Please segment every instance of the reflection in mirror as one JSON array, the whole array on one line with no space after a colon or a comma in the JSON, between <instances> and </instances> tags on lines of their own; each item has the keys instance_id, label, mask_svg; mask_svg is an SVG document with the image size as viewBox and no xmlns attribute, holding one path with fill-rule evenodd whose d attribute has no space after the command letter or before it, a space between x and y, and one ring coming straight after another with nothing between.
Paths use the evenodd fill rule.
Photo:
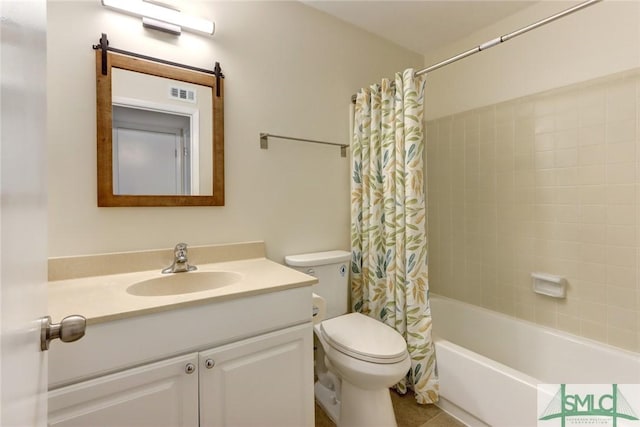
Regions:
<instances>
[{"instance_id":1,"label":"reflection in mirror","mask_svg":"<svg viewBox=\"0 0 640 427\"><path fill-rule=\"evenodd\" d=\"M144 110L113 104L113 138L112 142L113 180L114 194L137 195L184 195L199 194L197 187L191 185L191 180L198 171L190 167L194 151L191 135L191 127L189 117L154 111Z\"/></svg>"},{"instance_id":2,"label":"reflection in mirror","mask_svg":"<svg viewBox=\"0 0 640 427\"><path fill-rule=\"evenodd\" d=\"M113 166L114 194L153 195L212 195L212 111L212 89L207 86L190 84L122 69L112 68L113 140Z\"/></svg>"},{"instance_id":3,"label":"reflection in mirror","mask_svg":"<svg viewBox=\"0 0 640 427\"><path fill-rule=\"evenodd\" d=\"M147 206L224 205L224 189L222 91L217 95L216 78L211 75L152 62L127 56L108 53L108 75L102 75L100 52L96 52L96 67L98 90L98 206Z\"/></svg>"}]
</instances>

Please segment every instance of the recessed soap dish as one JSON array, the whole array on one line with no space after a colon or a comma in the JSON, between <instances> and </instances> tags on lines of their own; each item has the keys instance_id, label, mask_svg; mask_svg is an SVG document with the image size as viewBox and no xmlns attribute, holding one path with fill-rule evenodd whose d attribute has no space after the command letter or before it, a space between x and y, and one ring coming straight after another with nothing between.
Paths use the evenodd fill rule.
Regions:
<instances>
[{"instance_id":1,"label":"recessed soap dish","mask_svg":"<svg viewBox=\"0 0 640 427\"><path fill-rule=\"evenodd\" d=\"M543 273L531 273L533 291L537 293L555 298L566 298L566 293L567 281L564 277Z\"/></svg>"}]
</instances>

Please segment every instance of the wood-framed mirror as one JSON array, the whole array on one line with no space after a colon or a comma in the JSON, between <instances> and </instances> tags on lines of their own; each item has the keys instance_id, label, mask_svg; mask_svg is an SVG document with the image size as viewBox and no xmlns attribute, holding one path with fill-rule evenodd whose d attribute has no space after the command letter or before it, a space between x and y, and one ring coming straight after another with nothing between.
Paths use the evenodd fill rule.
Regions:
<instances>
[{"instance_id":1,"label":"wood-framed mirror","mask_svg":"<svg viewBox=\"0 0 640 427\"><path fill-rule=\"evenodd\" d=\"M216 75L104 50L96 50L97 108L97 165L98 207L149 206L224 206L224 144L223 79Z\"/></svg>"}]
</instances>

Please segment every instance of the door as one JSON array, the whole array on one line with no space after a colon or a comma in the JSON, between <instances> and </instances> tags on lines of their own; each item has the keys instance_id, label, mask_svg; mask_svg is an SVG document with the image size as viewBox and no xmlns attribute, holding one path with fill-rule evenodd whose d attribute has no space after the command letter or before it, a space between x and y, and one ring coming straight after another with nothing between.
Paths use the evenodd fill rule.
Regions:
<instances>
[{"instance_id":1,"label":"door","mask_svg":"<svg viewBox=\"0 0 640 427\"><path fill-rule=\"evenodd\" d=\"M113 140L114 194L129 195L179 195L184 194L182 179L183 181L182 160L184 151L181 134L148 130L143 130L120 127L114 127L113 134Z\"/></svg>"},{"instance_id":2,"label":"door","mask_svg":"<svg viewBox=\"0 0 640 427\"><path fill-rule=\"evenodd\" d=\"M240 426L245 427L310 427L314 425L312 325L309 323L244 340L200 353L200 418L202 427Z\"/></svg>"},{"instance_id":3,"label":"door","mask_svg":"<svg viewBox=\"0 0 640 427\"><path fill-rule=\"evenodd\" d=\"M113 103L113 134L112 138L113 180L114 194L127 195L185 195L194 194L191 190L191 180L192 145L190 128L193 116L165 110L156 110L151 108L171 108L132 99L118 99L119 104Z\"/></svg>"},{"instance_id":4,"label":"door","mask_svg":"<svg viewBox=\"0 0 640 427\"><path fill-rule=\"evenodd\" d=\"M46 314L47 251L46 242L46 29L46 0L0 1L0 426L44 426L46 422L47 355L40 350L40 318Z\"/></svg>"},{"instance_id":5,"label":"door","mask_svg":"<svg viewBox=\"0 0 640 427\"><path fill-rule=\"evenodd\" d=\"M89 426L112 427L198 427L198 360L197 353L186 355L134 368L54 390L49 393L49 427L84 427Z\"/></svg>"}]
</instances>

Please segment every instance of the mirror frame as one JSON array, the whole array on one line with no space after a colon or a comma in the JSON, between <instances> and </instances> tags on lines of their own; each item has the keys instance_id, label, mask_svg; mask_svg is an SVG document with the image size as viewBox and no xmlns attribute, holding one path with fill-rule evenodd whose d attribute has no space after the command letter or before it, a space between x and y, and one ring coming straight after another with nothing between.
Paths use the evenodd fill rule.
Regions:
<instances>
[{"instance_id":1,"label":"mirror frame","mask_svg":"<svg viewBox=\"0 0 640 427\"><path fill-rule=\"evenodd\" d=\"M102 75L102 51L96 50L96 78L97 142L97 195L99 207L168 206L224 206L224 119L223 102L224 98L223 79L218 79L213 75L167 65L107 51L107 75ZM121 195L113 193L113 171L112 146L113 142L112 119L113 110L112 103L112 67L210 87L212 91L212 111L213 139L212 143L213 195Z\"/></svg>"}]
</instances>

